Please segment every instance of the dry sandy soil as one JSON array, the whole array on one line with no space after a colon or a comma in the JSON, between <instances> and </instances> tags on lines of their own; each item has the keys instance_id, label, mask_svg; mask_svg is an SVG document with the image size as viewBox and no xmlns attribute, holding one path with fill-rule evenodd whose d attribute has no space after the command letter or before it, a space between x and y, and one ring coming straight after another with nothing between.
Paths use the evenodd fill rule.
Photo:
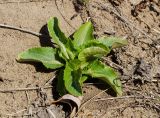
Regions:
<instances>
[{"instance_id":1,"label":"dry sandy soil","mask_svg":"<svg viewBox=\"0 0 160 118\"><path fill-rule=\"evenodd\" d=\"M69 35L73 33L78 27L90 17L90 19L94 25L95 31L94 33L96 37L103 36L113 36L126 37L129 42L129 44L123 48L114 50L106 59L106 64L108 64L119 71L123 87L123 97L114 97L110 91L104 92L95 97L94 96L108 88L102 82L97 80L93 82L86 83L83 88L84 94L83 104L88 101L78 113L77 118L160 118L160 0L90 0L89 4L84 5L74 0L0 0L0 24L7 24L37 32L45 33L45 28L43 27L51 16L56 16L60 20L62 29ZM55 84L50 84L49 80L54 77L54 73L43 68L43 66L39 64L34 65L32 64L24 64L16 62L16 58L19 53L29 48L33 47L50 45L45 40L45 38L40 38L31 34L11 29L0 27L0 117L3 118L51 118L48 109L54 113L58 118L67 117L66 109L62 110L63 105L59 106L51 105L46 107L46 101L52 101L56 94L57 94L55 90ZM35 90L23 90L23 88L29 88ZM6 91L8 90L20 90L18 91Z\"/></svg>"}]
</instances>

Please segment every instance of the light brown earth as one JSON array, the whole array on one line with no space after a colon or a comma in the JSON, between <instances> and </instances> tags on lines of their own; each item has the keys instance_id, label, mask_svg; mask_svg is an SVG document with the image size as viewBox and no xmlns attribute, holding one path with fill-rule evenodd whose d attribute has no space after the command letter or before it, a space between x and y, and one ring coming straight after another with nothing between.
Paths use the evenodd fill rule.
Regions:
<instances>
[{"instance_id":1,"label":"light brown earth","mask_svg":"<svg viewBox=\"0 0 160 118\"><path fill-rule=\"evenodd\" d=\"M94 24L95 31L94 33L96 37L112 35L113 36L126 37L129 42L129 44L123 48L114 50L112 54L105 58L109 61L105 62L120 72L123 89L123 97L120 99L113 97L111 92L105 92L96 97L86 104L78 114L77 118L159 118L160 114L160 0L149 0L143 3L139 3L143 0L90 0L86 6L78 3L74 0L0 0L0 24L6 24L31 30L31 31L40 32L41 28L45 25L47 21L50 17L55 16L60 20L62 29L69 35L73 33L80 25L90 17L90 19ZM45 106L45 102L44 99L51 100L55 93L54 89L56 84L53 84L53 92L52 88L46 89L41 89L29 91L2 92L2 90L26 88L30 88L50 86L44 84L54 76L53 72L46 70L40 65L26 64L18 63L16 60L17 55L21 52L31 47L44 46L45 44L45 40L27 33L5 28L0 28L0 105L0 118L30 118L31 116L34 118L49 118L48 114L45 110L49 108L60 118L65 116L64 111L60 110L62 106ZM83 88L84 94L84 102L106 89L108 88L96 79L94 82L90 81L88 82L92 84L85 84ZM126 96L137 96L130 98ZM100 84L93 84L98 82ZM138 96L144 96L143 98ZM111 98L113 99L107 99L105 98ZM102 100L102 98L106 99L106 100Z\"/></svg>"}]
</instances>

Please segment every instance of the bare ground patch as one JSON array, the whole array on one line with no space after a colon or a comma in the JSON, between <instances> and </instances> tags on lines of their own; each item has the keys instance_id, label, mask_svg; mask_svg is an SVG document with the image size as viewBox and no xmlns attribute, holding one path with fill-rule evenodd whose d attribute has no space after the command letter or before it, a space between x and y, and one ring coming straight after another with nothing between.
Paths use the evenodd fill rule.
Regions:
<instances>
[{"instance_id":1,"label":"bare ground patch","mask_svg":"<svg viewBox=\"0 0 160 118\"><path fill-rule=\"evenodd\" d=\"M39 32L51 16L55 16L59 18L61 22L63 30L69 35L84 21L86 21L89 17L94 24L95 30L95 36L99 37L103 35L107 36L112 35L127 38L129 42L128 46L118 50L114 50L110 56L106 58L106 63L117 69L121 75L121 79L123 86L124 97L120 98L114 98L111 92L105 92L95 97L94 96L108 88L99 81L99 84L91 83L86 83L83 89L84 91L84 98L83 102L86 103L78 113L77 117L92 118L111 118L115 117L130 118L150 118L148 117L158 118L160 114L160 80L160 46L160 6L159 1L147 1L141 4L141 0L137 2L130 0L118 0L114 1L110 0L102 0L98 1L94 0L90 1L86 6L78 3L75 1L66 0L62 1L36 0L28 1L30 0L20 0L22 1L14 0L0 0L0 24L7 24L31 30L37 32ZM54 75L54 73L44 69L41 65L23 64L17 63L15 59L19 53L29 48L48 44L40 38L30 34L4 28L0 28L0 90L11 90L26 88L35 90L22 90L7 92L0 92L0 117L4 118L11 117L22 117L27 118L31 116L37 118L37 117L44 118L50 117L48 109L56 113L58 118L66 116L61 106L49 105L47 103L52 100L56 92L52 90L56 87L47 83Z\"/></svg>"}]
</instances>

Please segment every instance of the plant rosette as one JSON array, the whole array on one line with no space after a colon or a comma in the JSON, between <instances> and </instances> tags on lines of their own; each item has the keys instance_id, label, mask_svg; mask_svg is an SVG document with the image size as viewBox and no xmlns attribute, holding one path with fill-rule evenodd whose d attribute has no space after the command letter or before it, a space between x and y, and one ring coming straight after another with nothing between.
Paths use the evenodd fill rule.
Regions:
<instances>
[{"instance_id":1,"label":"plant rosette","mask_svg":"<svg viewBox=\"0 0 160 118\"><path fill-rule=\"evenodd\" d=\"M121 47L127 45L127 40L116 37L102 37L98 39L94 39L96 38L93 36L93 26L91 22L89 21L81 25L80 27L72 36L66 37L64 33L60 30L58 19L55 17L51 17L48 21L47 25L49 34L56 48L52 47L37 47L29 49L19 54L17 60L20 62L26 62L31 61L40 62L48 69L58 69L59 71L58 79L57 90L58 91L60 96L67 95L65 94L70 94L76 97L78 96L82 96L83 93L82 90L83 83L90 77L93 79L96 78L100 79L110 85L112 89L116 92L118 96L122 96L122 86L117 73L114 69L106 65L101 61L101 57L106 56L109 54L112 49Z\"/></svg>"}]
</instances>

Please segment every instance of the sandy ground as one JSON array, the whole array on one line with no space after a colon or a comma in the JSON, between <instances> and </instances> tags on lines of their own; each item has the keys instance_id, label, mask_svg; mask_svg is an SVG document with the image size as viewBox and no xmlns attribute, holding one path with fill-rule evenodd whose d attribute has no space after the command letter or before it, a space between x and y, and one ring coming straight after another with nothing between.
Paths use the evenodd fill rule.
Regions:
<instances>
[{"instance_id":1,"label":"sandy ground","mask_svg":"<svg viewBox=\"0 0 160 118\"><path fill-rule=\"evenodd\" d=\"M152 2L148 1L141 3L141 0L137 1L129 0L118 0L114 1L110 0L92 0L85 6L78 3L74 0L15 0L0 0L0 24L6 24L31 30L31 31L40 32L41 28L45 25L47 21L50 17L55 16L60 20L63 31L68 35L72 34L75 30L77 28L89 17L94 24L95 30L95 37L112 35L122 37L126 37L129 42L128 46L121 49L114 50L112 54L105 59L109 60L105 63L111 65L118 70L121 76L121 80L123 85L123 96L138 96L135 98L130 98L124 97L120 99L107 99L105 98L113 98L111 92L104 92L86 104L78 114L77 118L154 118L158 118L160 114L160 100L154 99L155 98L160 97L160 43L160 3L156 0ZM19 53L31 47L44 46L46 45L44 39L22 32L5 28L0 28L0 90L17 89L24 88L47 87L51 85L45 85L48 80L49 80L54 76L53 72L43 69L42 65L25 64L17 63L16 58ZM47 89L40 89L29 91L24 91L5 93L0 92L0 117L5 118L29 118L33 113L32 117L37 118L50 118L44 110L50 106L44 108L39 106L45 102L41 98L47 97L48 100L53 100L54 91L51 87ZM83 88L84 94L84 98L83 103L107 88L106 86L99 81L95 80L98 84L88 81L92 84L85 84ZM58 118L65 117L64 113L61 109L62 106L52 106L52 111L56 112ZM145 97L139 98L140 95ZM104 98L107 100L102 100Z\"/></svg>"}]
</instances>

